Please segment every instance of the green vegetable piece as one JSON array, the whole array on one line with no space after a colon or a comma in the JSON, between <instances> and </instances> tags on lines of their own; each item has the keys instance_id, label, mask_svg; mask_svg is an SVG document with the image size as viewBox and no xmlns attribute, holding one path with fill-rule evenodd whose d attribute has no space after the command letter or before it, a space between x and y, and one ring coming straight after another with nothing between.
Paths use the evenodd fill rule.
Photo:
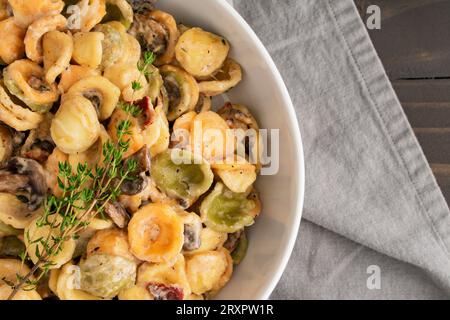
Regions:
<instances>
[{"instance_id":1,"label":"green vegetable piece","mask_svg":"<svg viewBox=\"0 0 450 320\"><path fill-rule=\"evenodd\" d=\"M253 200L247 198L247 194L243 194L233 193L220 182L216 184L214 189L203 201L200 207L200 211L202 219L207 226L216 231L219 232L233 233L241 229L254 223L255 213L254 213L257 203Z\"/></svg>"},{"instance_id":2,"label":"green vegetable piece","mask_svg":"<svg viewBox=\"0 0 450 320\"><path fill-rule=\"evenodd\" d=\"M237 265L241 263L245 257L247 253L248 245L248 239L245 233L246 232L243 232L240 238L237 246L233 252L231 254L232 259L234 264Z\"/></svg>"},{"instance_id":3,"label":"green vegetable piece","mask_svg":"<svg viewBox=\"0 0 450 320\"><path fill-rule=\"evenodd\" d=\"M170 197L187 201L190 205L203 194L208 191L213 182L214 176L209 164L202 159L195 158L193 154L186 150L173 149L160 154L152 159L151 175L158 188Z\"/></svg>"},{"instance_id":4,"label":"green vegetable piece","mask_svg":"<svg viewBox=\"0 0 450 320\"><path fill-rule=\"evenodd\" d=\"M102 68L107 68L114 65L122 56L125 42L124 37L119 30L108 24L98 24L94 29L94 31L101 32L105 35L103 42L102 40L103 53L102 62L101 64Z\"/></svg>"},{"instance_id":5,"label":"green vegetable piece","mask_svg":"<svg viewBox=\"0 0 450 320\"><path fill-rule=\"evenodd\" d=\"M25 247L24 243L14 236L6 236L8 237L1 238L0 247L0 257L19 257L21 253L25 251Z\"/></svg>"},{"instance_id":6,"label":"green vegetable piece","mask_svg":"<svg viewBox=\"0 0 450 320\"><path fill-rule=\"evenodd\" d=\"M133 286L135 282L137 265L134 262L122 257L103 254L98 254L87 257L89 258L80 262L81 280L81 289L93 295L106 299L110 299L118 295L121 290Z\"/></svg>"}]
</instances>

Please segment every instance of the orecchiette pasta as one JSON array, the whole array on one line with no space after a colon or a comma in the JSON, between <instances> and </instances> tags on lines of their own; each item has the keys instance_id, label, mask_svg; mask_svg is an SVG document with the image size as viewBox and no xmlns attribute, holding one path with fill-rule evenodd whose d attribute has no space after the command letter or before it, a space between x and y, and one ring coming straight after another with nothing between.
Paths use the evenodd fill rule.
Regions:
<instances>
[{"instance_id":1,"label":"orecchiette pasta","mask_svg":"<svg viewBox=\"0 0 450 320\"><path fill-rule=\"evenodd\" d=\"M52 122L51 129L51 135L55 143L59 149L66 153L71 154L88 150L95 142L99 136L100 132L100 125L95 108L90 101L82 96L76 95L72 95L64 98L62 103Z\"/></svg>"},{"instance_id":2,"label":"orecchiette pasta","mask_svg":"<svg viewBox=\"0 0 450 320\"><path fill-rule=\"evenodd\" d=\"M75 23L69 27L72 29L79 30L83 32L88 32L94 28L98 23L100 23L106 14L106 5L105 0L80 0L77 5L79 7L79 11L80 15L79 20L75 19Z\"/></svg>"},{"instance_id":3,"label":"orecchiette pasta","mask_svg":"<svg viewBox=\"0 0 450 320\"><path fill-rule=\"evenodd\" d=\"M24 41L26 54L29 59L37 63L41 63L43 59L42 37L48 32L55 30L62 31L66 28L67 22L66 18L59 14L51 16L46 16L39 19L32 23L28 28Z\"/></svg>"},{"instance_id":4,"label":"orecchiette pasta","mask_svg":"<svg viewBox=\"0 0 450 320\"><path fill-rule=\"evenodd\" d=\"M106 0L106 16L104 17L102 22L116 21L120 21L124 26L127 29L132 25L133 21L133 14L134 16L133 10L130 4L125 0Z\"/></svg>"},{"instance_id":5,"label":"orecchiette pasta","mask_svg":"<svg viewBox=\"0 0 450 320\"><path fill-rule=\"evenodd\" d=\"M0 39L2 39L2 46L0 46L0 64L9 64L15 61L24 57L25 55L24 37L27 30L17 25L13 17L7 19L0 22Z\"/></svg>"},{"instance_id":6,"label":"orecchiette pasta","mask_svg":"<svg viewBox=\"0 0 450 320\"><path fill-rule=\"evenodd\" d=\"M68 95L76 96L79 95L89 100L98 111L100 120L106 120L111 116L119 101L120 93L119 89L105 77L97 76L85 78L72 85L68 92Z\"/></svg>"},{"instance_id":7,"label":"orecchiette pasta","mask_svg":"<svg viewBox=\"0 0 450 320\"><path fill-rule=\"evenodd\" d=\"M256 180L257 176L256 171L256 167L246 161L246 159L236 156L226 160L224 164L211 164L214 171L221 179L226 186L232 191L236 193L243 193L247 191L253 184Z\"/></svg>"},{"instance_id":8,"label":"orecchiette pasta","mask_svg":"<svg viewBox=\"0 0 450 320\"><path fill-rule=\"evenodd\" d=\"M59 93L56 84L49 84L44 80L45 74L44 69L37 64L29 60L17 60L8 66L3 72L4 78L4 83L10 93L14 95L21 100L31 109L37 112L44 113L48 111L59 98Z\"/></svg>"},{"instance_id":9,"label":"orecchiette pasta","mask_svg":"<svg viewBox=\"0 0 450 320\"><path fill-rule=\"evenodd\" d=\"M86 251L88 256L96 254L106 254L115 256L119 256L134 262L137 259L131 254L130 249L128 242L127 234L123 231L118 229L108 229L104 230L101 230L95 233L88 243Z\"/></svg>"},{"instance_id":10,"label":"orecchiette pasta","mask_svg":"<svg viewBox=\"0 0 450 320\"><path fill-rule=\"evenodd\" d=\"M0 259L0 279L2 279L2 283L0 283L0 300L6 300L14 289L5 283L7 282L15 282L18 275L23 277L30 272L30 269L19 260L13 259ZM12 300L41 300L41 298L37 291L33 289L27 290L20 290Z\"/></svg>"},{"instance_id":11,"label":"orecchiette pasta","mask_svg":"<svg viewBox=\"0 0 450 320\"><path fill-rule=\"evenodd\" d=\"M68 159L68 155L62 152L59 148L55 148L52 153L48 158L44 166L46 177L47 186L48 186L53 194L57 196L62 196L62 189L58 187L57 181L59 170L59 163L65 163Z\"/></svg>"},{"instance_id":12,"label":"orecchiette pasta","mask_svg":"<svg viewBox=\"0 0 450 320\"><path fill-rule=\"evenodd\" d=\"M224 93L236 86L242 79L242 71L240 65L232 59L227 59L221 69L214 75L213 79L203 81L199 83L199 91L203 94L210 96L216 96Z\"/></svg>"},{"instance_id":13,"label":"orecchiette pasta","mask_svg":"<svg viewBox=\"0 0 450 320\"><path fill-rule=\"evenodd\" d=\"M183 229L183 221L170 206L162 204L150 204L145 206L135 213L128 226L128 238L132 254L133 253L139 260L157 263L165 262L169 262L176 258L181 251L184 242Z\"/></svg>"},{"instance_id":14,"label":"orecchiette pasta","mask_svg":"<svg viewBox=\"0 0 450 320\"><path fill-rule=\"evenodd\" d=\"M33 129L38 127L39 123L43 122L43 117L41 114L34 112L15 103L12 100L5 89L1 83L0 85L0 120L4 123L18 131L25 131Z\"/></svg>"},{"instance_id":15,"label":"orecchiette pasta","mask_svg":"<svg viewBox=\"0 0 450 320\"><path fill-rule=\"evenodd\" d=\"M44 62L45 79L47 83L54 83L57 77L69 66L73 51L73 44L72 35L57 31L52 31L45 34L42 41L43 42Z\"/></svg>"},{"instance_id":16,"label":"orecchiette pasta","mask_svg":"<svg viewBox=\"0 0 450 320\"><path fill-rule=\"evenodd\" d=\"M26 204L21 201L14 195L4 193L0 193L0 221L17 229L25 229L30 223L40 212L40 210L32 212L28 209Z\"/></svg>"},{"instance_id":17,"label":"orecchiette pasta","mask_svg":"<svg viewBox=\"0 0 450 320\"><path fill-rule=\"evenodd\" d=\"M96 70L86 67L75 65L71 65L63 71L59 83L58 88L62 94L66 93L74 84L83 79L90 77L96 76L100 76L100 71Z\"/></svg>"},{"instance_id":18,"label":"orecchiette pasta","mask_svg":"<svg viewBox=\"0 0 450 320\"><path fill-rule=\"evenodd\" d=\"M224 38L198 28L191 28L181 35L177 43L175 51L177 60L185 70L197 78L203 78L211 75L221 67L228 55L230 48L228 43Z\"/></svg>"},{"instance_id":19,"label":"orecchiette pasta","mask_svg":"<svg viewBox=\"0 0 450 320\"><path fill-rule=\"evenodd\" d=\"M45 0L35 1L13 0L8 0L13 12L14 16L19 24L23 27L27 27L35 21L41 17L53 15L61 13L63 9L65 4L62 0Z\"/></svg>"},{"instance_id":20,"label":"orecchiette pasta","mask_svg":"<svg viewBox=\"0 0 450 320\"><path fill-rule=\"evenodd\" d=\"M166 65L160 68L161 75L163 76L165 89L167 90L169 102L168 120L173 121L186 112L194 110L199 98L199 91L197 81L189 74L180 68L170 65Z\"/></svg>"},{"instance_id":21,"label":"orecchiette pasta","mask_svg":"<svg viewBox=\"0 0 450 320\"><path fill-rule=\"evenodd\" d=\"M147 80L143 77L141 73L137 68L136 64L118 64L109 67L105 69L104 76L117 86L121 90L122 94L122 99L126 101L134 101L143 99L146 95L148 90L148 85ZM140 89L133 89L133 82L140 82Z\"/></svg>"},{"instance_id":22,"label":"orecchiette pasta","mask_svg":"<svg viewBox=\"0 0 450 320\"><path fill-rule=\"evenodd\" d=\"M49 238L62 236L58 228L52 228L48 225L40 226L39 222L42 217L38 216L30 222L28 226L25 229L25 242L27 253L34 264L37 263L40 257L35 252L43 252L43 247L39 240L39 239L49 237ZM76 247L76 243L74 239L69 239L62 243L58 253L51 257L51 264L50 269L58 269L66 263L71 260ZM61 223L58 217L52 216L49 221L56 219L57 223Z\"/></svg>"},{"instance_id":23,"label":"orecchiette pasta","mask_svg":"<svg viewBox=\"0 0 450 320\"><path fill-rule=\"evenodd\" d=\"M228 252L224 249L214 251L208 251L195 254L186 258L186 273L188 281L193 293L200 295L208 292L217 290L224 286L231 276L232 268L232 261ZM204 270L208 270L208 272L204 272ZM229 271L231 267L231 272Z\"/></svg>"},{"instance_id":24,"label":"orecchiette pasta","mask_svg":"<svg viewBox=\"0 0 450 320\"><path fill-rule=\"evenodd\" d=\"M0 21L2 21L6 19L10 16L10 13L8 7L9 5L8 0L0 0Z\"/></svg>"},{"instance_id":25,"label":"orecchiette pasta","mask_svg":"<svg viewBox=\"0 0 450 320\"><path fill-rule=\"evenodd\" d=\"M105 37L103 33L99 32L79 32L74 35L74 43L73 60L80 65L88 68L95 69L101 64L103 56L103 48L102 43Z\"/></svg>"}]
</instances>

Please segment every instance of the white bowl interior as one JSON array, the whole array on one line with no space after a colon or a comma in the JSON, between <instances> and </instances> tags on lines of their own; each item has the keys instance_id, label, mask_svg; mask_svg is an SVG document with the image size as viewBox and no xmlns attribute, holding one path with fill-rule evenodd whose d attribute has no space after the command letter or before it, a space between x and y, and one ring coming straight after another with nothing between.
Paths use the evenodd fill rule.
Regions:
<instances>
[{"instance_id":1,"label":"white bowl interior","mask_svg":"<svg viewBox=\"0 0 450 320\"><path fill-rule=\"evenodd\" d=\"M247 105L255 116L262 128L273 129L280 129L280 167L277 175L263 176L258 179L257 187L261 194L263 210L255 225L249 228L249 238L250 244L247 255L242 264L235 268L232 279L219 295L217 299L267 299L278 281L287 263L297 236L303 203L304 185L304 174L303 155L300 134L294 110L285 86L272 60L252 30L225 0L165 0L158 3L157 7L173 14L177 22L192 26L199 26L209 31L222 35L230 41L232 48L231 56L241 64L244 70L244 81L227 94L232 102Z\"/></svg>"}]
</instances>

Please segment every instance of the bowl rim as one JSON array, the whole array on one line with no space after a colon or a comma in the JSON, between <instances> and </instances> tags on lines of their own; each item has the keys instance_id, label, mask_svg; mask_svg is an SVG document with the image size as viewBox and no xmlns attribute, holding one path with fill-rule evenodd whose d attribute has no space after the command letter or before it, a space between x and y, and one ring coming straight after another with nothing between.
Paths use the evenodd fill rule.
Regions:
<instances>
[{"instance_id":1,"label":"bowl rim","mask_svg":"<svg viewBox=\"0 0 450 320\"><path fill-rule=\"evenodd\" d=\"M281 260L278 265L277 271L273 276L268 284L266 284L262 294L257 299L267 300L270 296L281 278L286 268L294 248L298 236L304 203L305 187L305 166L303 146L301 134L297 116L295 111L294 106L286 85L280 73L268 51L259 38L247 22L227 0L216 0L218 4L234 18L246 32L247 34L257 46L257 50L261 52L269 68L275 79L277 89L281 94L286 110L290 119L288 129L292 135L295 146L295 156L297 164L295 190L298 195L295 205L296 210L293 222L290 229L290 237L287 245L284 249Z\"/></svg>"}]
</instances>

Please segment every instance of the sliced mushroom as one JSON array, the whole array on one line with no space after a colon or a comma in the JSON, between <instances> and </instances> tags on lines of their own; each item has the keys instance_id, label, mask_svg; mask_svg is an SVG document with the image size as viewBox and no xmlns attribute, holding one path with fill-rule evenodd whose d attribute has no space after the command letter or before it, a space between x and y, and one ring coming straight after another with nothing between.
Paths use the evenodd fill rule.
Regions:
<instances>
[{"instance_id":1,"label":"sliced mushroom","mask_svg":"<svg viewBox=\"0 0 450 320\"><path fill-rule=\"evenodd\" d=\"M161 65L171 63L175 56L175 46L179 36L177 25L175 19L170 14L156 10L142 13L136 13L135 16L134 22L129 32L138 40L142 47L143 51L151 51L157 56L156 65Z\"/></svg>"},{"instance_id":2,"label":"sliced mushroom","mask_svg":"<svg viewBox=\"0 0 450 320\"><path fill-rule=\"evenodd\" d=\"M51 137L50 132L50 128L53 117L52 113L48 113L44 115L44 120L38 128L31 130L23 146L21 147L20 154L22 157L29 158L35 160L40 163L44 163L52 153L55 147L55 145Z\"/></svg>"},{"instance_id":3,"label":"sliced mushroom","mask_svg":"<svg viewBox=\"0 0 450 320\"><path fill-rule=\"evenodd\" d=\"M224 244L223 246L229 251L232 252L235 250L239 243L241 237L244 233L244 229L239 230L239 231L229 234L227 240Z\"/></svg>"},{"instance_id":4,"label":"sliced mushroom","mask_svg":"<svg viewBox=\"0 0 450 320\"><path fill-rule=\"evenodd\" d=\"M9 130L6 126L0 125L0 166L3 166L8 160L11 156L13 151L13 138L10 128Z\"/></svg>"},{"instance_id":5,"label":"sliced mushroom","mask_svg":"<svg viewBox=\"0 0 450 320\"><path fill-rule=\"evenodd\" d=\"M44 171L41 165L37 162L35 160L17 157L13 157L7 164L6 168L0 171L0 192L13 194L16 195L20 195L20 200L26 202L29 210L34 211L38 209L44 200L46 194L47 188Z\"/></svg>"},{"instance_id":6,"label":"sliced mushroom","mask_svg":"<svg viewBox=\"0 0 450 320\"><path fill-rule=\"evenodd\" d=\"M154 10L156 1L158 0L128 0L132 7L134 12L137 13L145 13Z\"/></svg>"},{"instance_id":7,"label":"sliced mushroom","mask_svg":"<svg viewBox=\"0 0 450 320\"><path fill-rule=\"evenodd\" d=\"M105 212L117 226L118 227L122 229L126 227L130 219L130 218L127 212L124 207L121 203L117 202L110 203L108 202L105 206Z\"/></svg>"},{"instance_id":8,"label":"sliced mushroom","mask_svg":"<svg viewBox=\"0 0 450 320\"><path fill-rule=\"evenodd\" d=\"M183 250L188 251L193 251L199 249L201 245L201 232L203 228L202 222L199 216L194 213L190 213L184 217L184 241Z\"/></svg>"},{"instance_id":9,"label":"sliced mushroom","mask_svg":"<svg viewBox=\"0 0 450 320\"><path fill-rule=\"evenodd\" d=\"M147 187L148 183L148 179L146 174L150 169L151 163L149 150L147 146L145 146L139 151L133 155L132 159L137 162L137 167L132 175L133 179L132 180L128 180L122 183L121 188L122 194L127 195L135 195L140 193ZM126 161L125 166L126 168L127 163Z\"/></svg>"}]
</instances>

